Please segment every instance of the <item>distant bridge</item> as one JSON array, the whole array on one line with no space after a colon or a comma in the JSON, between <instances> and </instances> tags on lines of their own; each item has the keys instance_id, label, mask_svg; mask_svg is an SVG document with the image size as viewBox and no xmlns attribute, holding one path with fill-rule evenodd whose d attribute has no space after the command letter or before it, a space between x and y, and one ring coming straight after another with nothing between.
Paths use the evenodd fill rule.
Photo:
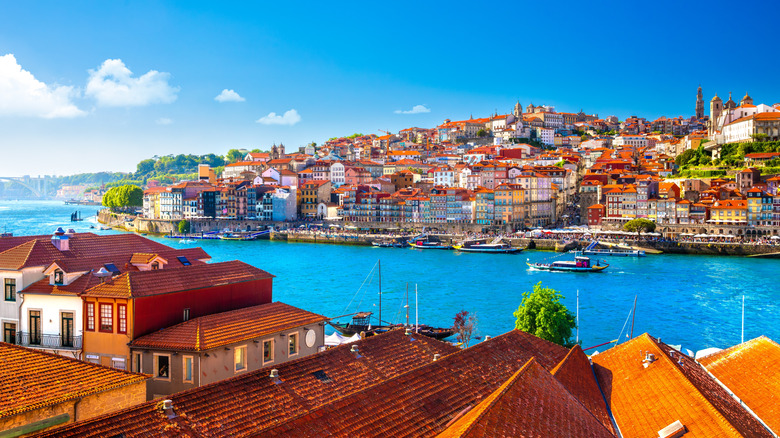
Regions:
<instances>
[{"instance_id":1,"label":"distant bridge","mask_svg":"<svg viewBox=\"0 0 780 438\"><path fill-rule=\"evenodd\" d=\"M45 195L42 190L42 185L45 187L44 179L38 178L34 179L30 178L10 177L0 177L0 182L8 182L22 186L28 189L35 197L39 198L43 198Z\"/></svg>"}]
</instances>

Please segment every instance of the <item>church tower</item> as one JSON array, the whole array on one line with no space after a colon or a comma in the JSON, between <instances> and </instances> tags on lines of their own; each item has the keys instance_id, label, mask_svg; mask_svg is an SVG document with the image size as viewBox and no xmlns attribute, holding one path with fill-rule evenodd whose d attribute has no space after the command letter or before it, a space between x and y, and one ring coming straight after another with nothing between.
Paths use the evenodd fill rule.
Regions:
<instances>
[{"instance_id":1,"label":"church tower","mask_svg":"<svg viewBox=\"0 0 780 438\"><path fill-rule=\"evenodd\" d=\"M745 95L740 102L740 105L753 105L753 100L749 95L746 91L746 93Z\"/></svg>"},{"instance_id":2,"label":"church tower","mask_svg":"<svg viewBox=\"0 0 780 438\"><path fill-rule=\"evenodd\" d=\"M514 107L513 113L516 118L520 118L522 114L522 107L519 101L519 99Z\"/></svg>"},{"instance_id":3,"label":"church tower","mask_svg":"<svg viewBox=\"0 0 780 438\"><path fill-rule=\"evenodd\" d=\"M716 92L715 97L711 100L710 105L709 131L710 138L711 138L718 129L717 123L723 109L723 104L722 100L718 97Z\"/></svg>"},{"instance_id":4,"label":"church tower","mask_svg":"<svg viewBox=\"0 0 780 438\"><path fill-rule=\"evenodd\" d=\"M697 98L695 110L695 114L697 119L700 119L704 117L704 107L702 89L700 85L698 88L697 94Z\"/></svg>"},{"instance_id":5,"label":"church tower","mask_svg":"<svg viewBox=\"0 0 780 438\"><path fill-rule=\"evenodd\" d=\"M535 109L534 105L531 102L526 108L526 113L534 113Z\"/></svg>"}]
</instances>

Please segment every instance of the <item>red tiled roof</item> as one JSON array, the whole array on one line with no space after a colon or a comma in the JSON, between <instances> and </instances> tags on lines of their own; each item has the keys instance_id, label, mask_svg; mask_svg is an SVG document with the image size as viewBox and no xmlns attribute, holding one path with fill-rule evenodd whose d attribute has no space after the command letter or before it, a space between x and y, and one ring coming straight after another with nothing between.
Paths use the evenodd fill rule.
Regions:
<instances>
[{"instance_id":1,"label":"red tiled roof","mask_svg":"<svg viewBox=\"0 0 780 438\"><path fill-rule=\"evenodd\" d=\"M233 343L251 339L310 324L314 324L328 320L326 317L279 302L275 302L196 318L135 339L130 343L133 348L150 348L172 350L205 351Z\"/></svg>"},{"instance_id":2,"label":"red tiled roof","mask_svg":"<svg viewBox=\"0 0 780 438\"><path fill-rule=\"evenodd\" d=\"M198 388L171 395L177 418L169 420L155 407L157 400L111 414L68 425L43 434L49 436L87 438L112 436L122 433L125 437L182 436L181 429L193 428L200 437L217 437L254 435L287 419L304 414L322 405L351 395L365 388L390 379L431 362L435 353L445 356L461 350L449 344L422 336L413 341L400 330L393 330L387 333L366 338L351 344L342 345L314 355L272 366ZM279 381L274 381L268 377L270 367L278 369ZM360 353L354 354L349 350L355 345ZM315 373L328 380L324 383Z\"/></svg>"},{"instance_id":3,"label":"red tiled roof","mask_svg":"<svg viewBox=\"0 0 780 438\"><path fill-rule=\"evenodd\" d=\"M89 395L144 381L149 376L119 370L60 356L0 342L0 419L21 413L54 405Z\"/></svg>"},{"instance_id":4,"label":"red tiled roof","mask_svg":"<svg viewBox=\"0 0 780 438\"><path fill-rule=\"evenodd\" d=\"M738 397L776 433L780 433L780 368L776 365L780 364L780 345L765 336L757 338L699 359L699 363L703 366Z\"/></svg>"},{"instance_id":5,"label":"red tiled roof","mask_svg":"<svg viewBox=\"0 0 780 438\"><path fill-rule=\"evenodd\" d=\"M365 388L351 396L342 398L284 422L275 424L272 429L263 431L262 436L384 436L391 430L394 437L424 437L433 436L444 429L449 421L466 408L474 405L497 389L517 371L519 367L533 357L546 369L551 369L567 354L565 348L517 330L507 333L390 379Z\"/></svg>"},{"instance_id":6,"label":"red tiled roof","mask_svg":"<svg viewBox=\"0 0 780 438\"><path fill-rule=\"evenodd\" d=\"M532 358L500 387L443 432L436 438L462 437L466 438L499 437L602 437L608 438L616 436L596 420L573 395L533 358Z\"/></svg>"},{"instance_id":7,"label":"red tiled roof","mask_svg":"<svg viewBox=\"0 0 780 438\"><path fill-rule=\"evenodd\" d=\"M676 421L680 421L687 430L685 437L756 437L771 436L767 430L746 411L691 358L675 351L646 334L644 334L627 342L592 357L595 372L601 388L619 429L624 436L656 436L658 431ZM645 368L642 363L647 353L653 354L656 359Z\"/></svg>"},{"instance_id":8,"label":"red tiled roof","mask_svg":"<svg viewBox=\"0 0 780 438\"><path fill-rule=\"evenodd\" d=\"M220 263L195 265L179 269L167 269L147 271L132 271L126 272L108 282L100 284L85 291L83 295L88 296L124 298L139 297L212 287L222 285L239 283L256 280L274 278L271 274L240 261L229 261Z\"/></svg>"}]
</instances>

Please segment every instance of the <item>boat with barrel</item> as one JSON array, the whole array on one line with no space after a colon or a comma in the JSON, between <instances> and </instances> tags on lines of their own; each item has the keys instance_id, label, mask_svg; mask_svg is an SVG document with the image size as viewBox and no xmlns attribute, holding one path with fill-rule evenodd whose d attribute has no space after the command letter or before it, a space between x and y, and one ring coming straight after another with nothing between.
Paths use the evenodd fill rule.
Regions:
<instances>
[{"instance_id":1,"label":"boat with barrel","mask_svg":"<svg viewBox=\"0 0 780 438\"><path fill-rule=\"evenodd\" d=\"M534 270L552 271L571 272L601 272L608 268L609 264L596 260L594 265L589 257L585 256L575 256L575 260L560 260L549 263L533 263L527 262L527 265Z\"/></svg>"},{"instance_id":2,"label":"boat with barrel","mask_svg":"<svg viewBox=\"0 0 780 438\"><path fill-rule=\"evenodd\" d=\"M502 238L496 238L491 241L485 238L481 238L477 239L468 239L454 246L454 249L464 252L496 253L507 253L509 254L522 252L522 248L512 247L511 244Z\"/></svg>"},{"instance_id":3,"label":"boat with barrel","mask_svg":"<svg viewBox=\"0 0 780 438\"><path fill-rule=\"evenodd\" d=\"M408 284L406 295L406 324L394 324L386 322L382 318L381 260L376 265L378 270L379 304L379 314L374 323L372 322L373 312L358 312L351 314L343 315L333 318L328 322L336 331L345 336L351 336L355 334L370 335L382 333L394 329L404 327L408 329L412 332L439 339L443 339L451 336L456 332L451 328L438 328L423 324L418 324L415 316L415 324L409 324ZM351 320L347 323L335 322L332 320L347 316L352 316Z\"/></svg>"},{"instance_id":4,"label":"boat with barrel","mask_svg":"<svg viewBox=\"0 0 780 438\"><path fill-rule=\"evenodd\" d=\"M629 249L617 248L597 249L599 242L594 240L581 252L585 255L602 256L636 257L646 257L645 251L636 249L628 248Z\"/></svg>"},{"instance_id":5,"label":"boat with barrel","mask_svg":"<svg viewBox=\"0 0 780 438\"><path fill-rule=\"evenodd\" d=\"M452 249L452 246L445 243L427 234L423 234L413 238L409 241L409 245L414 248L421 249L443 249L447 250Z\"/></svg>"}]
</instances>

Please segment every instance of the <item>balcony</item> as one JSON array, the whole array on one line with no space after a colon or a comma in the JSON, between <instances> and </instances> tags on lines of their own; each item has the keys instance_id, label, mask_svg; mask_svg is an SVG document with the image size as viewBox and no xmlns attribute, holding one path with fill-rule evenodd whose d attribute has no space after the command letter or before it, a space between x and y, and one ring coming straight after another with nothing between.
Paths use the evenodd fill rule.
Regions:
<instances>
[{"instance_id":1,"label":"balcony","mask_svg":"<svg viewBox=\"0 0 780 438\"><path fill-rule=\"evenodd\" d=\"M77 336L65 337L58 334L33 334L26 332L16 332L16 341L17 345L34 348L59 349L71 349L76 350L82 348L82 336Z\"/></svg>"}]
</instances>

